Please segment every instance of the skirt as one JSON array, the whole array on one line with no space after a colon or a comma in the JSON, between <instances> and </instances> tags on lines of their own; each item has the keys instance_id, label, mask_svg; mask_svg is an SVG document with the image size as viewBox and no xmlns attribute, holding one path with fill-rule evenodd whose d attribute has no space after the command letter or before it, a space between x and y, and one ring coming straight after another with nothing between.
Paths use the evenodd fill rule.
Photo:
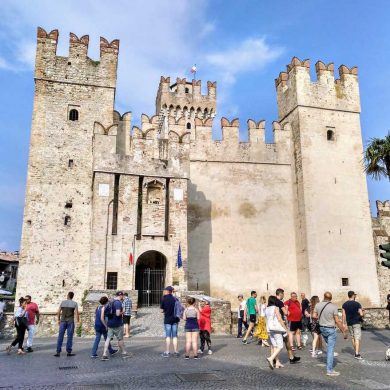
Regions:
<instances>
[{"instance_id":1,"label":"skirt","mask_svg":"<svg viewBox=\"0 0 390 390\"><path fill-rule=\"evenodd\" d=\"M259 339L266 340L268 339L268 335L266 327L266 322L265 317L259 317L257 324L254 331L254 336L258 338Z\"/></svg>"}]
</instances>

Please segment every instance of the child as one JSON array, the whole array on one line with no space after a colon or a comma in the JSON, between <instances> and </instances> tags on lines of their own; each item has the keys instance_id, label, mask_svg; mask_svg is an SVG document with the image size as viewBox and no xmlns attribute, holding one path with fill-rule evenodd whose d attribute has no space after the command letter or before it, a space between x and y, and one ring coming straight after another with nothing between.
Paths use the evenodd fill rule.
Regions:
<instances>
[{"instance_id":1,"label":"child","mask_svg":"<svg viewBox=\"0 0 390 390\"><path fill-rule=\"evenodd\" d=\"M268 341L268 335L266 327L266 323L265 312L267 306L266 301L267 303L266 298L265 296L261 296L260 300L259 309L260 315L255 329L254 336L258 338L258 344L263 346L265 347L269 347Z\"/></svg>"},{"instance_id":2,"label":"child","mask_svg":"<svg viewBox=\"0 0 390 390\"><path fill-rule=\"evenodd\" d=\"M191 350L192 349L194 355L194 359L198 359L197 350L197 342L198 338L199 328L198 322L200 317L199 310L195 306L195 299L191 297L187 299L187 307L184 311L183 315L183 319L185 320L186 347L186 352L185 359L189 360L190 356Z\"/></svg>"},{"instance_id":3,"label":"child","mask_svg":"<svg viewBox=\"0 0 390 390\"><path fill-rule=\"evenodd\" d=\"M199 322L200 336L201 344L198 353L203 354L205 345L207 343L208 350L208 354L212 355L210 333L211 335L211 309L208 301L203 299L200 303L200 310L199 308L200 316Z\"/></svg>"}]
</instances>

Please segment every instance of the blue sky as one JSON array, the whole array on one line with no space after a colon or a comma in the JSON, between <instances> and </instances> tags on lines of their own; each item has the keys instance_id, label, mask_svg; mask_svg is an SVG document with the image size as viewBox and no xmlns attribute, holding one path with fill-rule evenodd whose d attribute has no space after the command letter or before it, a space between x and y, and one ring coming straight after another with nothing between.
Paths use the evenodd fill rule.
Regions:
<instances>
[{"instance_id":1,"label":"blue sky","mask_svg":"<svg viewBox=\"0 0 390 390\"><path fill-rule=\"evenodd\" d=\"M241 119L242 135L245 139L246 119L267 119L267 139L272 141L271 122L277 119L277 111L274 79L290 60L292 56L311 59L313 74L315 61L334 62L336 68L342 64L358 66L361 91L363 141L367 141L370 137L383 137L390 128L390 44L390 1L278 1L182 0L136 1L45 1L1 0L0 5L0 121L0 249L14 250L19 249L34 86L33 75L36 27L41 26L48 31L58 28L60 32L58 55L67 55L69 32L90 35L89 57L98 59L98 45L99 35L111 40L117 38L121 39L116 106L121 111L133 111L135 125L143 111L150 115L154 110L154 99L160 75L190 77L189 69L195 62L198 67L198 78L202 79L204 88L207 80L218 81L218 114L230 118L237 117ZM390 198L389 182L368 180L371 208L374 212L375 199L385 200ZM215 137L219 136L219 121L215 121Z\"/></svg>"}]
</instances>

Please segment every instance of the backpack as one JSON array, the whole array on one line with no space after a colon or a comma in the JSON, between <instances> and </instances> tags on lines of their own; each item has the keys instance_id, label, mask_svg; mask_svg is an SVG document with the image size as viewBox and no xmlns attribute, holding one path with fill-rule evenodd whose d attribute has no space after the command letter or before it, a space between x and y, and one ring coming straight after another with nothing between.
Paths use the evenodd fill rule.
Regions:
<instances>
[{"instance_id":1,"label":"backpack","mask_svg":"<svg viewBox=\"0 0 390 390\"><path fill-rule=\"evenodd\" d=\"M114 302L114 300L110 300L105 309L105 317L106 315L108 319L113 319L116 315L116 310Z\"/></svg>"},{"instance_id":2,"label":"backpack","mask_svg":"<svg viewBox=\"0 0 390 390\"><path fill-rule=\"evenodd\" d=\"M174 315L175 317L180 319L183 318L183 314L185 309L178 298L175 298Z\"/></svg>"}]
</instances>

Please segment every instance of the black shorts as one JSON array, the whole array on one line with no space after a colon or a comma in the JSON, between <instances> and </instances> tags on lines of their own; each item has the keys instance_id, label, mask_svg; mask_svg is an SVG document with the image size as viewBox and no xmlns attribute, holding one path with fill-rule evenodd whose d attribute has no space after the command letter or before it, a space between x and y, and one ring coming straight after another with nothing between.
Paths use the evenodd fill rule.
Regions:
<instances>
[{"instance_id":1,"label":"black shorts","mask_svg":"<svg viewBox=\"0 0 390 390\"><path fill-rule=\"evenodd\" d=\"M250 314L249 319L250 322L252 323L256 323L256 314Z\"/></svg>"},{"instance_id":2,"label":"black shorts","mask_svg":"<svg viewBox=\"0 0 390 390\"><path fill-rule=\"evenodd\" d=\"M289 322L289 330L293 332L299 330L297 329L302 330L302 321L293 321Z\"/></svg>"},{"instance_id":3,"label":"black shorts","mask_svg":"<svg viewBox=\"0 0 390 390\"><path fill-rule=\"evenodd\" d=\"M123 315L123 323L128 325L129 323L130 325L130 320L131 316L125 315Z\"/></svg>"}]
</instances>

